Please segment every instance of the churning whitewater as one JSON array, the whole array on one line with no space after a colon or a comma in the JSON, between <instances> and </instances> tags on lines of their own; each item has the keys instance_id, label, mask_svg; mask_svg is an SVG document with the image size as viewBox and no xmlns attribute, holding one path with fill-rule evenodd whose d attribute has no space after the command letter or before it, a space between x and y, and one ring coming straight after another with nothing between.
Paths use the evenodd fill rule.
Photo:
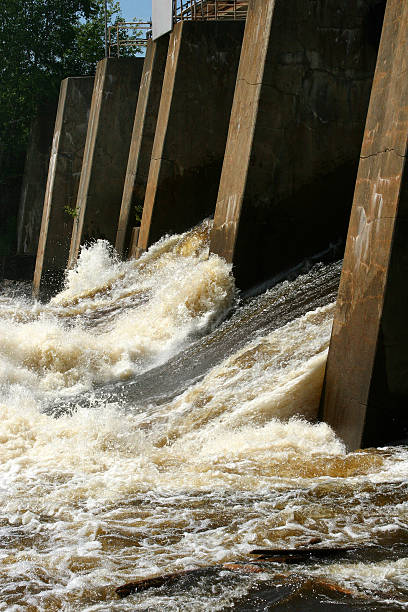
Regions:
<instances>
[{"instance_id":1,"label":"churning whitewater","mask_svg":"<svg viewBox=\"0 0 408 612\"><path fill-rule=\"evenodd\" d=\"M404 446L348 453L327 425L316 421L330 335L340 265L318 266L291 282L280 283L262 295L244 300L235 289L231 267L208 250L209 221L189 232L162 239L138 260L120 262L106 242L100 241L82 250L77 266L67 274L65 288L46 305L31 300L16 286L4 286L0 295L0 460L1 610L189 610L327 610L330 603L346 610L408 609L408 452ZM358 546L346 559L293 566L276 563L258 573L234 572L222 564L247 563L251 549L261 547L290 548L316 538L326 546ZM129 580L203 567L192 581L187 578L170 587L159 587L118 600L114 589ZM283 607L271 596L279 588L287 588L292 602Z\"/></svg>"}]
</instances>

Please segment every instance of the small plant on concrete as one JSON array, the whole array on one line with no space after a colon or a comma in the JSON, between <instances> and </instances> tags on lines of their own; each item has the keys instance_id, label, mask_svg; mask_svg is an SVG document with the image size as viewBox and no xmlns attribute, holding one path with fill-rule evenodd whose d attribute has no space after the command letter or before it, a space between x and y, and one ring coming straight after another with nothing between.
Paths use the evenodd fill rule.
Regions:
<instances>
[{"instance_id":1,"label":"small plant on concrete","mask_svg":"<svg viewBox=\"0 0 408 612\"><path fill-rule=\"evenodd\" d=\"M67 206L64 206L64 211L73 218L77 217L78 213L78 209L76 208L70 207L69 205L65 205Z\"/></svg>"},{"instance_id":2,"label":"small plant on concrete","mask_svg":"<svg viewBox=\"0 0 408 612\"><path fill-rule=\"evenodd\" d=\"M136 204L135 207L135 218L136 224L140 224L142 219L143 209L143 204Z\"/></svg>"}]
</instances>

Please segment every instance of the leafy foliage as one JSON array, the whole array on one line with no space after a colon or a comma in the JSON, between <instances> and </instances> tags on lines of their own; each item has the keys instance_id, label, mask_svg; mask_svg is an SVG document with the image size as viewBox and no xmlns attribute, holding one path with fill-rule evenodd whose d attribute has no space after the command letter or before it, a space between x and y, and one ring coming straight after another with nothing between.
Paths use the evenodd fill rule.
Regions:
<instances>
[{"instance_id":1,"label":"leafy foliage","mask_svg":"<svg viewBox=\"0 0 408 612\"><path fill-rule=\"evenodd\" d=\"M69 205L65 205L67 206L64 206L64 211L73 218L77 217L78 215L78 209L73 207L70 207Z\"/></svg>"},{"instance_id":2,"label":"leafy foliage","mask_svg":"<svg viewBox=\"0 0 408 612\"><path fill-rule=\"evenodd\" d=\"M7 143L8 147L13 144L24 146L30 121L38 104L43 97L57 96L61 80L67 76L88 75L94 73L96 62L104 56L104 4L102 0L2 0L0 4L0 79L1 83L0 96L0 140ZM119 3L112 0L108 1L108 19L110 24L122 21Z\"/></svg>"},{"instance_id":3,"label":"leafy foliage","mask_svg":"<svg viewBox=\"0 0 408 612\"><path fill-rule=\"evenodd\" d=\"M4 227L6 192L11 183L16 183L23 171L24 157L31 121L43 100L57 99L61 80L68 76L83 76L94 74L96 62L104 57L104 0L0 0L0 214L0 224ZM108 24L114 24L122 20L119 2L108 0Z\"/></svg>"},{"instance_id":4,"label":"leafy foliage","mask_svg":"<svg viewBox=\"0 0 408 612\"><path fill-rule=\"evenodd\" d=\"M134 207L135 211L135 221L138 225L141 223L143 211L143 203L138 203L137 205L136 203Z\"/></svg>"}]
</instances>

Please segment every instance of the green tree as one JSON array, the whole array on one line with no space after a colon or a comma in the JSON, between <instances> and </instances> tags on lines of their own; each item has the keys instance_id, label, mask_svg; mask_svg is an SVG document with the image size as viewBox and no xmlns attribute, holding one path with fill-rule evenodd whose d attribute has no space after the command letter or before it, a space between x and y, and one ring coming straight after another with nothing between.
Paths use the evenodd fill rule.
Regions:
<instances>
[{"instance_id":1,"label":"green tree","mask_svg":"<svg viewBox=\"0 0 408 612\"><path fill-rule=\"evenodd\" d=\"M105 22L104 7L104 2L101 0L96 0L91 6L91 13L89 18L76 24L76 29L75 44L72 48L72 62L78 61L84 71L90 63L92 71L96 62L104 56L104 26ZM120 5L118 1L112 0L108 0L107 7L108 26L114 26L125 22L121 14ZM138 54L141 50L139 46L124 47L120 49L120 56L132 56ZM136 38L140 31L135 30L131 36L125 29L121 29L121 40ZM116 49L113 49L113 55L116 55Z\"/></svg>"},{"instance_id":2,"label":"green tree","mask_svg":"<svg viewBox=\"0 0 408 612\"><path fill-rule=\"evenodd\" d=\"M96 62L104 57L104 0L0 0L0 224L0 235L5 225L5 220L10 214L10 203L6 199L11 186L15 186L22 174L27 140L32 119L43 100L57 98L61 80L68 76L77 76L94 74ZM108 23L113 24L122 20L119 2L108 0ZM18 202L12 204L17 209Z\"/></svg>"}]
</instances>

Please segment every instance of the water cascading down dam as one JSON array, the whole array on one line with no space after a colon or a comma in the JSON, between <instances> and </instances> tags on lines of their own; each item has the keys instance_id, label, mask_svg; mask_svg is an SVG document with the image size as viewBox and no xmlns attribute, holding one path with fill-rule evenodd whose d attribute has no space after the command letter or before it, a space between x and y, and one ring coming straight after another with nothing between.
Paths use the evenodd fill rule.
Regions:
<instances>
[{"instance_id":1,"label":"water cascading down dam","mask_svg":"<svg viewBox=\"0 0 408 612\"><path fill-rule=\"evenodd\" d=\"M0 284L0 525L3 537L1 574L4 609L69 610L323 610L401 610L408 606L408 453L405 408L406 284L405 181L408 32L408 9L401 1L281 0L188 0L166 3L153 1L153 37L147 41L145 58L107 57L98 64L96 77L68 78L62 82L51 152L32 296L24 283ZM252 557L253 549L270 553Z\"/></svg>"}]
</instances>

